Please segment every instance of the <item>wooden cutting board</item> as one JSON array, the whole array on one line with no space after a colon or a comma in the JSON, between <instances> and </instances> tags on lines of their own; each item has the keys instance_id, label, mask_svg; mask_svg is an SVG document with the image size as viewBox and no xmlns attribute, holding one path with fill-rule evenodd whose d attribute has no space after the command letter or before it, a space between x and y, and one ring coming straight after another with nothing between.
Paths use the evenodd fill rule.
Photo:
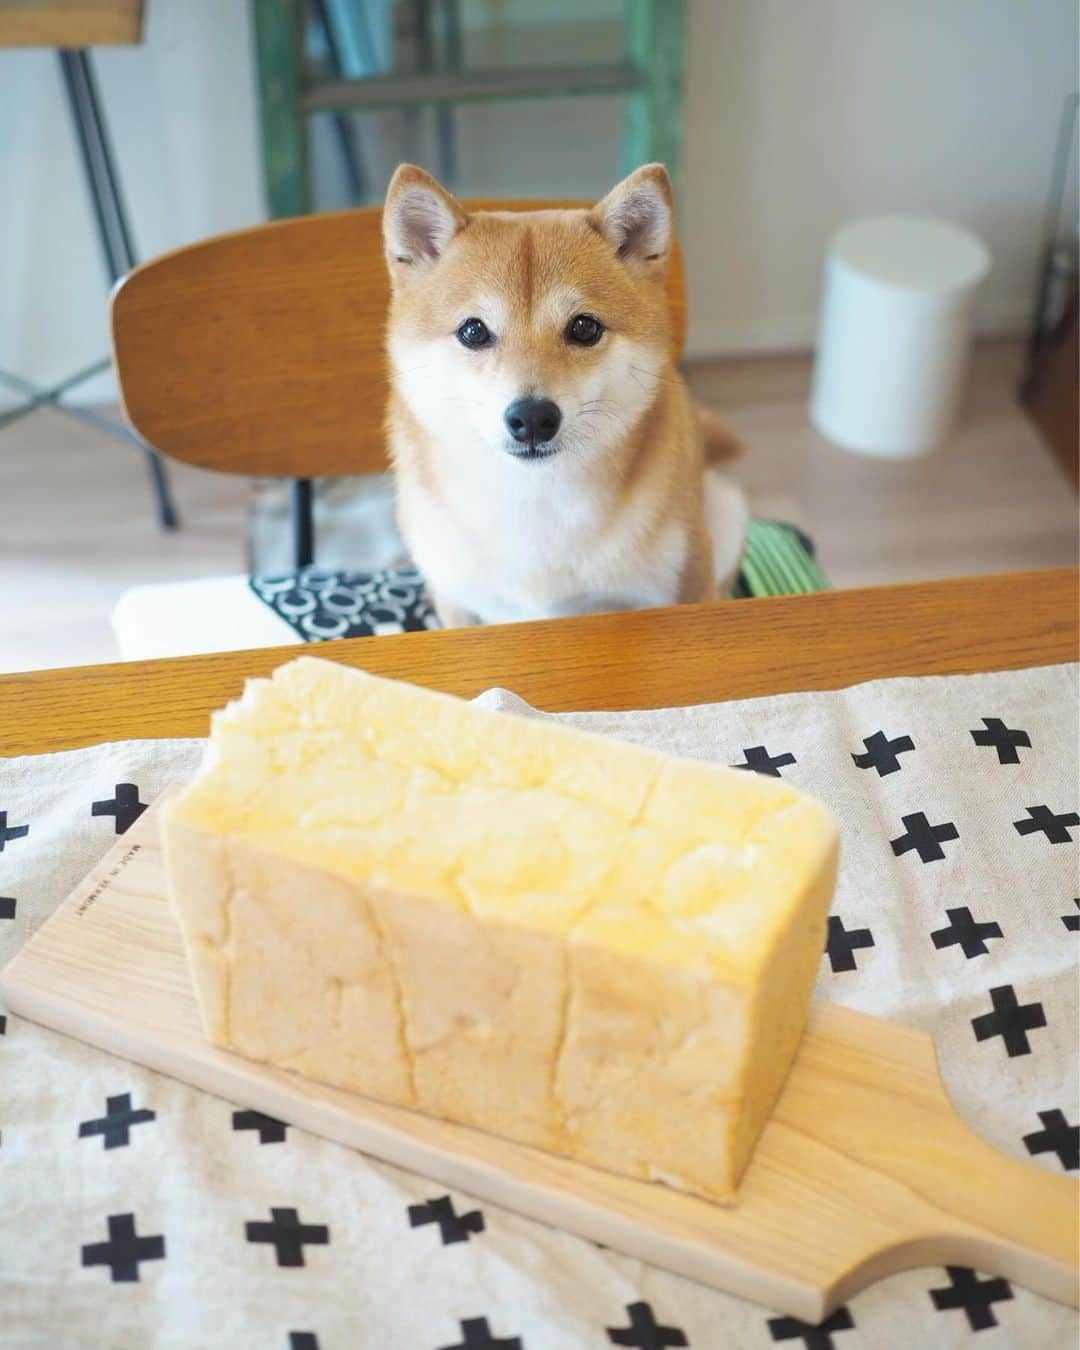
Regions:
<instances>
[{"instance_id":1,"label":"wooden cutting board","mask_svg":"<svg viewBox=\"0 0 1080 1350\"><path fill-rule=\"evenodd\" d=\"M815 1323L872 1280L919 1265L965 1264L1014 1280L1058 1301L1076 1303L1079 1187L1068 1178L1010 1159L983 1142L957 1118L943 1090L929 1036L827 1003L817 1003L788 1083L746 1173L737 1207L723 1208L658 1185L628 1180L469 1129L317 1084L214 1048L203 1037L179 933L165 895L155 807L146 812L0 975L0 989L10 1010L84 1041L419 1174L697 1280Z\"/></svg>"}]
</instances>

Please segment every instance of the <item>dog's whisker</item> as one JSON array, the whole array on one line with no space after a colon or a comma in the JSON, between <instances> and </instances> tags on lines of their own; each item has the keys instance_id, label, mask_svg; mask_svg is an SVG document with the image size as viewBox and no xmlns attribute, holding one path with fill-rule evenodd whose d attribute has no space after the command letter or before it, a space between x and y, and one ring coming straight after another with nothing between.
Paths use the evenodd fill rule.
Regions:
<instances>
[{"instance_id":1,"label":"dog's whisker","mask_svg":"<svg viewBox=\"0 0 1080 1350\"><path fill-rule=\"evenodd\" d=\"M587 423L592 419L598 417L604 417L624 431L629 431L626 420L614 412L607 409L597 408L592 409L583 407L579 412L579 418Z\"/></svg>"},{"instance_id":2,"label":"dog's whisker","mask_svg":"<svg viewBox=\"0 0 1080 1350\"><path fill-rule=\"evenodd\" d=\"M641 374L658 383L665 383L674 386L681 386L683 383L679 377L664 376L659 369L652 369L631 365L630 370Z\"/></svg>"},{"instance_id":3,"label":"dog's whisker","mask_svg":"<svg viewBox=\"0 0 1080 1350\"><path fill-rule=\"evenodd\" d=\"M640 388L647 391L648 393L647 386L643 383L636 367L631 366L629 369L630 376L638 386Z\"/></svg>"}]
</instances>

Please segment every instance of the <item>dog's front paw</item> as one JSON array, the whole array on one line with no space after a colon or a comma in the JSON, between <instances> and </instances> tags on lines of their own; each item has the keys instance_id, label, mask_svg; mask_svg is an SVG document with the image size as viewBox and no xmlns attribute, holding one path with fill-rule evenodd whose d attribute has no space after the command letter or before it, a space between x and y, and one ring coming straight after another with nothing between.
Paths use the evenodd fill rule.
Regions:
<instances>
[{"instance_id":1,"label":"dog's front paw","mask_svg":"<svg viewBox=\"0 0 1080 1350\"><path fill-rule=\"evenodd\" d=\"M437 617L442 628L460 628L480 625L482 621L479 616L454 602L433 592L429 589L428 594Z\"/></svg>"},{"instance_id":2,"label":"dog's front paw","mask_svg":"<svg viewBox=\"0 0 1080 1350\"><path fill-rule=\"evenodd\" d=\"M749 522L749 511L745 496L739 486L713 469L706 469L704 477L704 503L706 524L712 545L714 573L718 592L721 596L729 595L740 565Z\"/></svg>"}]
</instances>

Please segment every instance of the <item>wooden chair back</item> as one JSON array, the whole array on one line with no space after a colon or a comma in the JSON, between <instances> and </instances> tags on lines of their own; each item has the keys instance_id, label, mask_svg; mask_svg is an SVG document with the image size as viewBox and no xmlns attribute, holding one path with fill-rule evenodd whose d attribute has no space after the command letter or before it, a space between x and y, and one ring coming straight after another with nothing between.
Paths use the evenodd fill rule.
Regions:
<instances>
[{"instance_id":1,"label":"wooden chair back","mask_svg":"<svg viewBox=\"0 0 1080 1350\"><path fill-rule=\"evenodd\" d=\"M105 45L133 45L140 43L143 14L143 0L9 0L0 0L0 47L41 46L71 49Z\"/></svg>"},{"instance_id":2,"label":"wooden chair back","mask_svg":"<svg viewBox=\"0 0 1080 1350\"><path fill-rule=\"evenodd\" d=\"M204 240L159 257L135 269L117 286L110 306L113 350L124 409L134 429L160 453L199 467L242 475L305 478L382 472L388 467L383 427L389 386L384 346L389 290L384 261L379 206L280 221ZM686 326L682 257L676 250L669 276L675 355L681 354ZM586 205L569 201L490 200L466 203L473 209L530 209Z\"/></svg>"}]
</instances>

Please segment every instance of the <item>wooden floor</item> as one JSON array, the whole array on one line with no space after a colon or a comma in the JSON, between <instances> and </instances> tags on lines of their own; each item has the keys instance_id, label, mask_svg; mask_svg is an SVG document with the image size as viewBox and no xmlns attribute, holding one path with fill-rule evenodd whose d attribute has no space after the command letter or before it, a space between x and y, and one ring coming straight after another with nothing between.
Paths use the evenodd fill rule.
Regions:
<instances>
[{"instance_id":1,"label":"wooden floor","mask_svg":"<svg viewBox=\"0 0 1080 1350\"><path fill-rule=\"evenodd\" d=\"M1014 399L1020 352L1016 343L996 343L978 349L964 421L947 447L925 459L904 463L875 461L829 446L810 426L805 408L811 363L803 356L696 362L688 372L697 397L725 411L748 448L731 470L748 490L754 514L794 521L814 537L824 568L837 587L1073 564L1077 561L1077 500ZM175 466L171 471L184 525L175 535L162 535L154 522L145 467L137 450L53 411L22 418L0 435L0 672L116 659L106 616L128 585L245 570L245 520L250 491L244 481Z\"/></svg>"},{"instance_id":2,"label":"wooden floor","mask_svg":"<svg viewBox=\"0 0 1080 1350\"><path fill-rule=\"evenodd\" d=\"M746 488L755 514L792 520L814 538L822 565L835 586L847 587L1076 564L1078 546L1077 498L1015 399L1022 350L1017 342L982 345L976 353L966 406L956 432L944 448L918 461L885 461L853 454L830 445L811 426L806 409L811 364L805 356L704 363L690 373L697 399L723 409L748 450L731 470Z\"/></svg>"}]
</instances>

